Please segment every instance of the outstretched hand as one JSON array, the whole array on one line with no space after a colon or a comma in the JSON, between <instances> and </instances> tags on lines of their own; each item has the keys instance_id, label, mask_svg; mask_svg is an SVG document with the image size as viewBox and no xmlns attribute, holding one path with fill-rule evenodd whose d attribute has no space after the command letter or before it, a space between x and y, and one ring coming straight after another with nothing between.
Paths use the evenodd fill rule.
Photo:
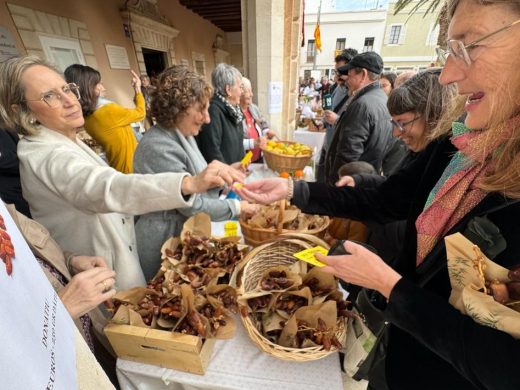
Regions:
<instances>
[{"instance_id":1,"label":"outstretched hand","mask_svg":"<svg viewBox=\"0 0 520 390\"><path fill-rule=\"evenodd\" d=\"M196 193L203 193L212 188L219 187L223 187L226 183L229 187L235 182L242 183L245 177L245 174L239 170L232 167L214 159L202 172L195 176L185 176L181 185L182 193L185 195L190 195Z\"/></svg>"},{"instance_id":2,"label":"outstretched hand","mask_svg":"<svg viewBox=\"0 0 520 390\"><path fill-rule=\"evenodd\" d=\"M271 178L267 179L261 179L243 185L243 187L234 189L235 192L243 199L252 202L263 204L270 204L278 200L285 199L287 198L289 187L287 179L279 178Z\"/></svg>"},{"instance_id":3,"label":"outstretched hand","mask_svg":"<svg viewBox=\"0 0 520 390\"><path fill-rule=\"evenodd\" d=\"M338 187L348 186L353 187L355 187L355 181L353 177L351 176L342 176L336 183L335 185Z\"/></svg>"},{"instance_id":4,"label":"outstretched hand","mask_svg":"<svg viewBox=\"0 0 520 390\"><path fill-rule=\"evenodd\" d=\"M331 273L345 281L356 285L378 291L388 299L393 288L397 282L401 279L401 275L394 270L377 255L366 248L360 245L350 241L345 241L344 246L349 255L331 256L327 256L317 253L316 258L327 265L320 269L324 272Z\"/></svg>"}]
</instances>

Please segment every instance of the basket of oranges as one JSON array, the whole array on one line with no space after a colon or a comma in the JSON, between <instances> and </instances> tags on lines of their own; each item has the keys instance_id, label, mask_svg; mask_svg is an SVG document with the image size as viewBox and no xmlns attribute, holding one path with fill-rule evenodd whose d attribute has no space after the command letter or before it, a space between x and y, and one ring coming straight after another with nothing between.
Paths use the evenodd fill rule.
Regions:
<instances>
[{"instance_id":1,"label":"basket of oranges","mask_svg":"<svg viewBox=\"0 0 520 390\"><path fill-rule=\"evenodd\" d=\"M287 172L291 174L298 170L303 170L304 167L309 164L313 154L311 148L307 145L301 144L296 142L284 141L278 141L278 142L270 140L263 149L264 159L268 167L272 170L278 172Z\"/></svg>"}]
</instances>

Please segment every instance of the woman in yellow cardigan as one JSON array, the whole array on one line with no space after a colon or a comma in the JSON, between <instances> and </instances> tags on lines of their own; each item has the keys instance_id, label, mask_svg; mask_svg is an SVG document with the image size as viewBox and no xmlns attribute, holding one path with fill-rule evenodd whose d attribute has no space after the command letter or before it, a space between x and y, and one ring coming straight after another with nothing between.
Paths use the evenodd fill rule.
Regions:
<instances>
[{"instance_id":1,"label":"woman in yellow cardigan","mask_svg":"<svg viewBox=\"0 0 520 390\"><path fill-rule=\"evenodd\" d=\"M109 165L122 173L133 173L133 157L137 144L135 136L131 127L131 123L143 120L146 114L145 102L141 89L141 82L139 76L132 70L132 85L135 91L134 101L136 105L135 109L128 109L104 98L105 89L101 82L101 76L99 72L91 67L78 64L73 64L64 71L66 81L75 83L80 87L82 111L85 118L84 128L92 138L104 148Z\"/></svg>"}]
</instances>

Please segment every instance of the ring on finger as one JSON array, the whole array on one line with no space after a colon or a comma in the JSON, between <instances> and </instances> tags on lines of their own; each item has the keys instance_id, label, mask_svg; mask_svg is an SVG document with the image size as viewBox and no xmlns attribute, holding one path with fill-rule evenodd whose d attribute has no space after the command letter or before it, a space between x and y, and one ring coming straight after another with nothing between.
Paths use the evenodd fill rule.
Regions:
<instances>
[{"instance_id":1,"label":"ring on finger","mask_svg":"<svg viewBox=\"0 0 520 390\"><path fill-rule=\"evenodd\" d=\"M103 292L105 292L109 290L109 285L108 287L107 283L105 279L103 282L104 289Z\"/></svg>"}]
</instances>

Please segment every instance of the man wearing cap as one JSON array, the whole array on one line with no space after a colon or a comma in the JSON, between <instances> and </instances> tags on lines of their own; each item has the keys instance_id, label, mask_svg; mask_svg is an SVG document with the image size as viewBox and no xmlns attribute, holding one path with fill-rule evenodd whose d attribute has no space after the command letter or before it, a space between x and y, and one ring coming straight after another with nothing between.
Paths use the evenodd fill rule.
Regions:
<instances>
[{"instance_id":1,"label":"man wearing cap","mask_svg":"<svg viewBox=\"0 0 520 390\"><path fill-rule=\"evenodd\" d=\"M333 137L325 158L325 174L327 183L334 184L338 179L338 171L341 166L352 161L365 161L373 165L377 172L382 173L382 162L388 145L392 137L392 128L390 122L390 115L386 107L387 97L379 84L380 76L383 70L383 60L376 52L366 52L357 55L345 66L338 68L339 74L346 74L346 83L351 96L346 103L335 125Z\"/></svg>"},{"instance_id":2,"label":"man wearing cap","mask_svg":"<svg viewBox=\"0 0 520 390\"><path fill-rule=\"evenodd\" d=\"M325 123L326 133L320 154L319 162L316 167L316 181L321 182L325 182L325 159L327 151L332 140L334 129L334 125L339 116L338 113L344 105L348 97L348 90L345 84L345 80L337 70L347 64L354 56L358 54L357 49L349 48L344 50L334 58L336 71L334 77L335 83L331 87L329 91L332 98L332 106L330 110L325 110L323 116Z\"/></svg>"}]
</instances>

